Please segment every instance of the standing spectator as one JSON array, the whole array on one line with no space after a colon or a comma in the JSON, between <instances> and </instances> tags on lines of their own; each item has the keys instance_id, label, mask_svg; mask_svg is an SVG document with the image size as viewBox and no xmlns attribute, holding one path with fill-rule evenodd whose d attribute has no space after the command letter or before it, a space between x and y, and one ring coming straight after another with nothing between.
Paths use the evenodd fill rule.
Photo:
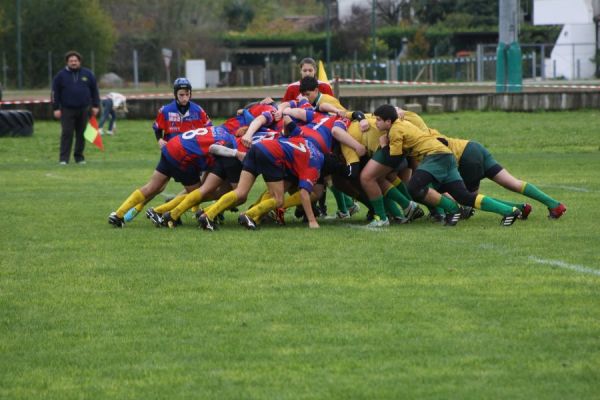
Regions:
<instances>
[{"instance_id":1,"label":"standing spectator","mask_svg":"<svg viewBox=\"0 0 600 400\"><path fill-rule=\"evenodd\" d=\"M300 65L300 71L301 79L307 76L314 77L316 78L317 72L317 64L315 60L309 57L308 57L301 60ZM296 100L300 94L300 81L297 81L288 85L282 101L283 102L294 100ZM319 92L333 96L333 92L328 82L318 81Z\"/></svg>"},{"instance_id":2,"label":"standing spectator","mask_svg":"<svg viewBox=\"0 0 600 400\"><path fill-rule=\"evenodd\" d=\"M62 166L68 164L73 140L73 134L75 134L74 160L79 164L85 164L84 154L85 140L83 134L89 119L89 110L91 105L91 111L94 116L98 115L100 100L96 79L91 70L81 67L81 55L76 51L72 50L67 52L65 56L66 66L54 77L51 96L55 119L60 119L62 130L61 136L59 161Z\"/></svg>"},{"instance_id":3,"label":"standing spectator","mask_svg":"<svg viewBox=\"0 0 600 400\"><path fill-rule=\"evenodd\" d=\"M106 97L102 99L101 103L102 107L102 115L99 124L99 131L102 136L104 133L103 128L104 124L110 115L109 124L107 134L112 135L115 130L116 126L116 114L115 110L121 109L125 112L128 112L126 104L126 97L119 93L114 92L110 92Z\"/></svg>"}]
</instances>

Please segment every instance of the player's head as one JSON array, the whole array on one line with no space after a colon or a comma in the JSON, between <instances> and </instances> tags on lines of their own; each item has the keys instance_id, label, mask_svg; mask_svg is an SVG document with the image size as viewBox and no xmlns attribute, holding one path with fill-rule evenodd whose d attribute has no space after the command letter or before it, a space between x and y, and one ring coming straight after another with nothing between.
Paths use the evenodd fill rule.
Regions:
<instances>
[{"instance_id":1,"label":"player's head","mask_svg":"<svg viewBox=\"0 0 600 400\"><path fill-rule=\"evenodd\" d=\"M301 77L303 78L307 76L316 77L317 67L316 61L312 58L308 57L303 59L302 59L300 63L300 69Z\"/></svg>"},{"instance_id":2,"label":"player's head","mask_svg":"<svg viewBox=\"0 0 600 400\"><path fill-rule=\"evenodd\" d=\"M192 88L191 84L188 79L184 77L180 77L175 80L173 86L174 96L178 104L185 106L189 102L191 98Z\"/></svg>"},{"instance_id":3,"label":"player's head","mask_svg":"<svg viewBox=\"0 0 600 400\"><path fill-rule=\"evenodd\" d=\"M81 54L74 50L69 50L65 55L65 61L69 69L74 70L79 69L81 65L81 62L82 58Z\"/></svg>"},{"instance_id":4,"label":"player's head","mask_svg":"<svg viewBox=\"0 0 600 400\"><path fill-rule=\"evenodd\" d=\"M385 104L378 107L373 113L376 117L376 125L379 130L388 130L395 121L397 120L398 116L397 111L395 107L389 104Z\"/></svg>"},{"instance_id":5,"label":"player's head","mask_svg":"<svg viewBox=\"0 0 600 400\"><path fill-rule=\"evenodd\" d=\"M318 81L315 77L307 76L300 80L299 93L308 98L309 102L313 102L319 94L318 85Z\"/></svg>"}]
</instances>

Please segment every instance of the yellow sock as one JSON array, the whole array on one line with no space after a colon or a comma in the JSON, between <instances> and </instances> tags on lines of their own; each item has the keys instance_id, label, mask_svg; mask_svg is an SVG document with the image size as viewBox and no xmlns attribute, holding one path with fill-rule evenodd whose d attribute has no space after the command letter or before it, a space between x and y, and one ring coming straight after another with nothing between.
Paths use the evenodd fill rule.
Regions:
<instances>
[{"instance_id":1,"label":"yellow sock","mask_svg":"<svg viewBox=\"0 0 600 400\"><path fill-rule=\"evenodd\" d=\"M205 207L203 210L204 213L209 212L209 210L216 204L214 203L212 204L211 204Z\"/></svg>"},{"instance_id":2,"label":"yellow sock","mask_svg":"<svg viewBox=\"0 0 600 400\"><path fill-rule=\"evenodd\" d=\"M138 213L142 211L146 203L145 202L141 202L135 206L135 208Z\"/></svg>"},{"instance_id":3,"label":"yellow sock","mask_svg":"<svg viewBox=\"0 0 600 400\"><path fill-rule=\"evenodd\" d=\"M252 208L258 204L262 201L267 200L267 199L272 197L268 190L265 190L259 197L256 201L249 206L249 209Z\"/></svg>"},{"instance_id":4,"label":"yellow sock","mask_svg":"<svg viewBox=\"0 0 600 400\"><path fill-rule=\"evenodd\" d=\"M203 195L199 188L189 193L185 197L179 204L179 205L171 210L171 217L175 220L179 219L182 214L193 206L198 204L202 201Z\"/></svg>"},{"instance_id":5,"label":"yellow sock","mask_svg":"<svg viewBox=\"0 0 600 400\"><path fill-rule=\"evenodd\" d=\"M288 208L300 205L302 204L301 200L300 191L298 191L293 194L284 198L283 208L287 209Z\"/></svg>"},{"instance_id":6,"label":"yellow sock","mask_svg":"<svg viewBox=\"0 0 600 400\"><path fill-rule=\"evenodd\" d=\"M238 199L235 191L230 191L222 196L217 202L205 210L205 214L207 215L210 220L215 220L216 216L229 208L237 203Z\"/></svg>"},{"instance_id":7,"label":"yellow sock","mask_svg":"<svg viewBox=\"0 0 600 400\"><path fill-rule=\"evenodd\" d=\"M266 214L271 210L275 209L276 203L275 198L271 198L262 201L255 205L244 213L255 221L259 220Z\"/></svg>"},{"instance_id":8,"label":"yellow sock","mask_svg":"<svg viewBox=\"0 0 600 400\"><path fill-rule=\"evenodd\" d=\"M139 189L136 189L122 204L116 211L116 213L119 218L123 218L124 214L131 208L139 204L144 202L145 197Z\"/></svg>"},{"instance_id":9,"label":"yellow sock","mask_svg":"<svg viewBox=\"0 0 600 400\"><path fill-rule=\"evenodd\" d=\"M154 209L157 213L162 214L168 211L170 211L178 205L184 199L186 195L184 194L182 195L178 195L174 198L169 201L154 208Z\"/></svg>"},{"instance_id":10,"label":"yellow sock","mask_svg":"<svg viewBox=\"0 0 600 400\"><path fill-rule=\"evenodd\" d=\"M484 195L478 194L476 197L474 204L474 208L479 209L481 209L481 205L483 200L485 197Z\"/></svg>"}]
</instances>

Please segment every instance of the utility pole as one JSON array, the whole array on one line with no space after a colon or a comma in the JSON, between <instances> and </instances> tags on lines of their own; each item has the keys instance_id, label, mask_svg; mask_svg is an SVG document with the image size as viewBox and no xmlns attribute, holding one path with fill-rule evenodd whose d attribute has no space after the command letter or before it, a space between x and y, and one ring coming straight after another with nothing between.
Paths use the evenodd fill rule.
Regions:
<instances>
[{"instance_id":1,"label":"utility pole","mask_svg":"<svg viewBox=\"0 0 600 400\"><path fill-rule=\"evenodd\" d=\"M522 92L522 53L518 39L519 31L520 0L499 0L499 41L497 49L496 72L496 92Z\"/></svg>"},{"instance_id":2,"label":"utility pole","mask_svg":"<svg viewBox=\"0 0 600 400\"><path fill-rule=\"evenodd\" d=\"M331 42L331 0L326 0L325 4L327 9L326 12L326 20L327 18L326 25L326 65L329 66L330 64Z\"/></svg>"},{"instance_id":3,"label":"utility pole","mask_svg":"<svg viewBox=\"0 0 600 400\"><path fill-rule=\"evenodd\" d=\"M23 84L22 59L22 53L21 30L21 0L16 0L16 21L17 41L16 45L17 49L17 88L21 91Z\"/></svg>"}]
</instances>

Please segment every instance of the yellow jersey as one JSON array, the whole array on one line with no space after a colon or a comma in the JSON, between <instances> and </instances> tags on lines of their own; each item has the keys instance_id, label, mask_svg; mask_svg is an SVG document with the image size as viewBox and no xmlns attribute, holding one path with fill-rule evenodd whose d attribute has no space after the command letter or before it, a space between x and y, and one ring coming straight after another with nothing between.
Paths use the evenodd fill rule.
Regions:
<instances>
[{"instance_id":1,"label":"yellow jersey","mask_svg":"<svg viewBox=\"0 0 600 400\"><path fill-rule=\"evenodd\" d=\"M431 134L420 129L407 120L401 120L397 119L392 125L388 133L390 152L391 156L403 155L414 158L416 161L420 161L425 156L433 154L448 154L452 151L439 141Z\"/></svg>"}]
</instances>

